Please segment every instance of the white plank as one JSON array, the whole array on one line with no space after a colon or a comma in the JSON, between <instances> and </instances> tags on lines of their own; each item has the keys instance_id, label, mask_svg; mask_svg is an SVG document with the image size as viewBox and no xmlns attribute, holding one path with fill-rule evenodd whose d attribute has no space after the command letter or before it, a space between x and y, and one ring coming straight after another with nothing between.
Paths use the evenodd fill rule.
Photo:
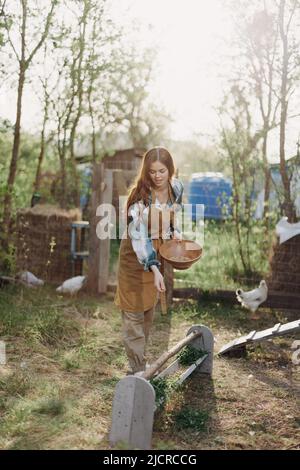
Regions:
<instances>
[{"instance_id":1,"label":"white plank","mask_svg":"<svg viewBox=\"0 0 300 470\"><path fill-rule=\"evenodd\" d=\"M179 360L177 359L173 362L160 373L156 376L155 375L155 379L162 378L172 374L176 372L179 368Z\"/></svg>"},{"instance_id":2,"label":"white plank","mask_svg":"<svg viewBox=\"0 0 300 470\"><path fill-rule=\"evenodd\" d=\"M248 342L254 342L254 343L262 341L269 339L273 337L281 336L287 334L291 334L295 332L300 331L300 320L295 321L284 324L279 323L270 328L257 332L252 332L248 334L250 335L243 336L232 341L226 344L222 347L218 353L218 355L224 354L226 351L233 350L237 348L242 345L244 345Z\"/></svg>"},{"instance_id":3,"label":"white plank","mask_svg":"<svg viewBox=\"0 0 300 470\"><path fill-rule=\"evenodd\" d=\"M197 360L195 363L188 367L188 368L179 378L177 382L178 384L182 384L191 374L194 370L204 362L208 356L208 353Z\"/></svg>"},{"instance_id":4,"label":"white plank","mask_svg":"<svg viewBox=\"0 0 300 470\"><path fill-rule=\"evenodd\" d=\"M110 444L115 445L118 443L126 443L132 449L150 449L152 433L155 404L155 393L151 384L141 377L128 376L118 382L115 391L112 414L112 423L110 435Z\"/></svg>"}]
</instances>

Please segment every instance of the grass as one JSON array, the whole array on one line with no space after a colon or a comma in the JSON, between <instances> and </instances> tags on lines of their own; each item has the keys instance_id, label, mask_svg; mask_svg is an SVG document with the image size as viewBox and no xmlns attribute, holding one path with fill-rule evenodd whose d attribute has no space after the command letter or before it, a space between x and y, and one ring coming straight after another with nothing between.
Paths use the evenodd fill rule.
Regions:
<instances>
[{"instance_id":1,"label":"grass","mask_svg":"<svg viewBox=\"0 0 300 470\"><path fill-rule=\"evenodd\" d=\"M192 430L198 432L202 432L206 431L207 427L207 422L209 419L209 412L201 410L196 410L189 407L185 407L177 413L174 418L176 427L179 431L187 429Z\"/></svg>"},{"instance_id":2,"label":"grass","mask_svg":"<svg viewBox=\"0 0 300 470\"><path fill-rule=\"evenodd\" d=\"M154 389L155 393L156 406L161 409L166 405L167 401L171 398L174 391L178 390L179 386L177 382L176 378L170 377L164 377L162 378L154 378L150 380L150 382Z\"/></svg>"},{"instance_id":3,"label":"grass","mask_svg":"<svg viewBox=\"0 0 300 470\"><path fill-rule=\"evenodd\" d=\"M196 348L189 344L184 348L182 349L178 355L179 363L182 365L186 365L188 366L194 364L201 357L208 353L207 352Z\"/></svg>"},{"instance_id":4,"label":"grass","mask_svg":"<svg viewBox=\"0 0 300 470\"><path fill-rule=\"evenodd\" d=\"M269 251L265 246L265 242L263 231L256 226L256 230L251 231L249 241L252 271L245 274L240 258L236 236L233 227L226 222L218 221L207 221L205 222L203 254L199 261L194 264L191 268L185 271L176 271L175 277L178 287L199 287L204 290L225 289L236 289L238 286L244 288L255 285L268 273L269 265ZM244 235L243 247L246 243Z\"/></svg>"},{"instance_id":5,"label":"grass","mask_svg":"<svg viewBox=\"0 0 300 470\"><path fill-rule=\"evenodd\" d=\"M8 286L0 290L0 330L7 347L7 364L0 367L0 449L109 449L108 437L115 386L126 373L128 367L120 334L121 326L120 314L113 304L111 295L95 298L82 293L76 298L62 297L51 287L33 290ZM165 406L156 412L153 439L153 449L274 449L295 446L299 441L300 416L298 410L300 377L298 368L292 364L290 347L294 338L284 337L249 348L246 358L215 358L213 377L209 378L195 372L178 388L173 387L172 378L161 387L167 398ZM251 320L247 312L239 307L207 300L196 301L177 302L166 317L156 314L148 352L150 362L182 338L192 324L204 324L212 328L216 341L216 349L241 334L255 329L259 330L291 319L283 312L260 310L260 320Z\"/></svg>"},{"instance_id":6,"label":"grass","mask_svg":"<svg viewBox=\"0 0 300 470\"><path fill-rule=\"evenodd\" d=\"M60 302L57 306L53 304L51 295L47 289L36 289L26 292L26 301L24 301L24 289L19 290L17 286L7 286L3 295L0 296L1 321L0 326L0 334L2 337L9 336L21 335L30 342L40 343L54 347L57 343L66 344L73 340L79 333L78 325L72 319L60 314Z\"/></svg>"},{"instance_id":7,"label":"grass","mask_svg":"<svg viewBox=\"0 0 300 470\"><path fill-rule=\"evenodd\" d=\"M51 416L57 416L63 414L65 410L65 406L63 401L59 399L55 398L46 398L48 399L43 399L33 410L33 412L41 414L43 414Z\"/></svg>"},{"instance_id":8,"label":"grass","mask_svg":"<svg viewBox=\"0 0 300 470\"><path fill-rule=\"evenodd\" d=\"M22 397L26 395L26 393L30 388L31 382L29 374L22 370L15 370L10 376L4 377L0 377L0 392L3 392L3 395L10 397Z\"/></svg>"}]
</instances>

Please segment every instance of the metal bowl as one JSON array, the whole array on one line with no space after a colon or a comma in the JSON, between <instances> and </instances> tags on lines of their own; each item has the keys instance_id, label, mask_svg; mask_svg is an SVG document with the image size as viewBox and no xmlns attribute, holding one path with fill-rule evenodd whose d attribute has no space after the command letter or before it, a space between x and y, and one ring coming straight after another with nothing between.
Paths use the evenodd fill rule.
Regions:
<instances>
[{"instance_id":1,"label":"metal bowl","mask_svg":"<svg viewBox=\"0 0 300 470\"><path fill-rule=\"evenodd\" d=\"M194 241L186 240L178 241L180 240L171 240L164 243L160 246L159 250L160 256L176 269L181 270L189 269L188 268L202 257L202 249L200 245Z\"/></svg>"}]
</instances>

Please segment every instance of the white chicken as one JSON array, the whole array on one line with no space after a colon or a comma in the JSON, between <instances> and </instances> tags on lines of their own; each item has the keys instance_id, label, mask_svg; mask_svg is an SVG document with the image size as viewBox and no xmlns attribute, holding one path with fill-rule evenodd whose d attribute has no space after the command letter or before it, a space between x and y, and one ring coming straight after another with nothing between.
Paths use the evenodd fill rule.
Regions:
<instances>
[{"instance_id":1,"label":"white chicken","mask_svg":"<svg viewBox=\"0 0 300 470\"><path fill-rule=\"evenodd\" d=\"M73 295L79 291L82 287L84 284L86 277L84 276L76 276L65 281L64 281L62 285L57 288L56 291L60 293L69 293Z\"/></svg>"},{"instance_id":2,"label":"white chicken","mask_svg":"<svg viewBox=\"0 0 300 470\"><path fill-rule=\"evenodd\" d=\"M296 223L289 223L287 217L284 217L277 223L276 228L276 232L280 239L280 244L284 243L284 242L293 237L300 234L300 222Z\"/></svg>"},{"instance_id":3,"label":"white chicken","mask_svg":"<svg viewBox=\"0 0 300 470\"><path fill-rule=\"evenodd\" d=\"M252 290L245 293L242 289L236 289L236 295L238 300L244 307L249 309L254 313L258 308L260 304L264 302L267 298L268 292L268 288L265 280L262 280L258 288Z\"/></svg>"},{"instance_id":4,"label":"white chicken","mask_svg":"<svg viewBox=\"0 0 300 470\"><path fill-rule=\"evenodd\" d=\"M18 276L21 281L30 287L42 285L44 285L44 281L40 279L39 279L32 273L28 271L24 271Z\"/></svg>"}]
</instances>

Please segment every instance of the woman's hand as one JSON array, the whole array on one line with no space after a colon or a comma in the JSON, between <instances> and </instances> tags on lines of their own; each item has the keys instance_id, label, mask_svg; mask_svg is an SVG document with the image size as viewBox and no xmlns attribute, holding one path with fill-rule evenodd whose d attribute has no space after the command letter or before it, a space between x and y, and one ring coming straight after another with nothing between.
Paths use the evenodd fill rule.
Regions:
<instances>
[{"instance_id":1,"label":"woman's hand","mask_svg":"<svg viewBox=\"0 0 300 470\"><path fill-rule=\"evenodd\" d=\"M154 275L154 284L158 292L162 292L166 291L166 289L163 276L162 275L157 267L158 266L152 266L151 269L153 271Z\"/></svg>"}]
</instances>

